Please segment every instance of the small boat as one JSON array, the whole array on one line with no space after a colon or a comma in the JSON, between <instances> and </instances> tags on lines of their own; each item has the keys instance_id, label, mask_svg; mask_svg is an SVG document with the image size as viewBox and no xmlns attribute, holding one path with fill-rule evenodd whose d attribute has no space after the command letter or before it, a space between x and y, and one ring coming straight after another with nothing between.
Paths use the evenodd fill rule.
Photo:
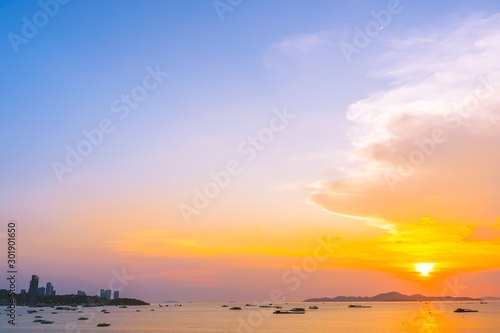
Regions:
<instances>
[{"instance_id":1,"label":"small boat","mask_svg":"<svg viewBox=\"0 0 500 333\"><path fill-rule=\"evenodd\" d=\"M309 306L309 309L320 309L316 306Z\"/></svg>"},{"instance_id":2,"label":"small boat","mask_svg":"<svg viewBox=\"0 0 500 333\"><path fill-rule=\"evenodd\" d=\"M27 310L27 314L28 312L29 314L32 313L36 313L39 311L35 310Z\"/></svg>"},{"instance_id":3,"label":"small boat","mask_svg":"<svg viewBox=\"0 0 500 333\"><path fill-rule=\"evenodd\" d=\"M54 321L43 320L39 323L44 324L52 324L53 322Z\"/></svg>"},{"instance_id":4,"label":"small boat","mask_svg":"<svg viewBox=\"0 0 500 333\"><path fill-rule=\"evenodd\" d=\"M78 313L82 313L84 312L80 310L78 311L76 312Z\"/></svg>"},{"instance_id":5,"label":"small boat","mask_svg":"<svg viewBox=\"0 0 500 333\"><path fill-rule=\"evenodd\" d=\"M136 312L141 312L141 310L136 310Z\"/></svg>"},{"instance_id":6,"label":"small boat","mask_svg":"<svg viewBox=\"0 0 500 333\"><path fill-rule=\"evenodd\" d=\"M487 304L489 303L485 301L481 301L480 304Z\"/></svg>"},{"instance_id":7,"label":"small boat","mask_svg":"<svg viewBox=\"0 0 500 333\"><path fill-rule=\"evenodd\" d=\"M87 320L90 318L84 317L79 317L78 320Z\"/></svg>"},{"instance_id":8,"label":"small boat","mask_svg":"<svg viewBox=\"0 0 500 333\"><path fill-rule=\"evenodd\" d=\"M453 311L455 312L461 312L459 313L466 312L478 312L478 310L467 309L461 308L457 308L457 309Z\"/></svg>"},{"instance_id":9,"label":"small boat","mask_svg":"<svg viewBox=\"0 0 500 333\"><path fill-rule=\"evenodd\" d=\"M228 305L223 305L220 307L228 307Z\"/></svg>"},{"instance_id":10,"label":"small boat","mask_svg":"<svg viewBox=\"0 0 500 333\"><path fill-rule=\"evenodd\" d=\"M52 312L52 314L58 314L58 312Z\"/></svg>"},{"instance_id":11,"label":"small boat","mask_svg":"<svg viewBox=\"0 0 500 333\"><path fill-rule=\"evenodd\" d=\"M293 308L289 310L277 310L272 313L274 314L303 314L305 313L305 309L303 308Z\"/></svg>"},{"instance_id":12,"label":"small boat","mask_svg":"<svg viewBox=\"0 0 500 333\"><path fill-rule=\"evenodd\" d=\"M241 307L232 307L230 308L228 309L230 310L241 310Z\"/></svg>"},{"instance_id":13,"label":"small boat","mask_svg":"<svg viewBox=\"0 0 500 333\"><path fill-rule=\"evenodd\" d=\"M38 315L33 318L42 318L42 316Z\"/></svg>"},{"instance_id":14,"label":"small boat","mask_svg":"<svg viewBox=\"0 0 500 333\"><path fill-rule=\"evenodd\" d=\"M252 306L256 306L255 305L251 304L245 304L246 307Z\"/></svg>"},{"instance_id":15,"label":"small boat","mask_svg":"<svg viewBox=\"0 0 500 333\"><path fill-rule=\"evenodd\" d=\"M352 308L371 308L371 306L357 305L350 305L347 307Z\"/></svg>"},{"instance_id":16,"label":"small boat","mask_svg":"<svg viewBox=\"0 0 500 333\"><path fill-rule=\"evenodd\" d=\"M121 306L118 307L120 308L127 308L127 306L123 305ZM160 306L161 306L161 305L160 304Z\"/></svg>"},{"instance_id":17,"label":"small boat","mask_svg":"<svg viewBox=\"0 0 500 333\"><path fill-rule=\"evenodd\" d=\"M152 311L156 311L153 309L149 310Z\"/></svg>"},{"instance_id":18,"label":"small boat","mask_svg":"<svg viewBox=\"0 0 500 333\"><path fill-rule=\"evenodd\" d=\"M108 323L100 323L96 325L98 326L96 327L106 327L112 325Z\"/></svg>"},{"instance_id":19,"label":"small boat","mask_svg":"<svg viewBox=\"0 0 500 333\"><path fill-rule=\"evenodd\" d=\"M42 319L36 319L34 320L32 321L34 322L42 322Z\"/></svg>"}]
</instances>

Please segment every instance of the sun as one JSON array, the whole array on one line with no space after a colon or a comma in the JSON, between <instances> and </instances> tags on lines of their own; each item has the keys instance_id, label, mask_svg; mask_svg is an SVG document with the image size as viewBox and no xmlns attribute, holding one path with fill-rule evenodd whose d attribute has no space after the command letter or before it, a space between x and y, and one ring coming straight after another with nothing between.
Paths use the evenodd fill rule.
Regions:
<instances>
[{"instance_id":1,"label":"sun","mask_svg":"<svg viewBox=\"0 0 500 333\"><path fill-rule=\"evenodd\" d=\"M422 274L422 276L427 277L429 276L429 273L433 272L435 264L437 263L415 263L414 266L416 271Z\"/></svg>"}]
</instances>

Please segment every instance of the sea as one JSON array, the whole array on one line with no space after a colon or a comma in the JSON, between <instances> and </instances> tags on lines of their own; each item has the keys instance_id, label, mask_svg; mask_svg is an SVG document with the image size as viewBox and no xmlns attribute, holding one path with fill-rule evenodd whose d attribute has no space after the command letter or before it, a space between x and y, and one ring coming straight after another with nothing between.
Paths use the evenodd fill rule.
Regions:
<instances>
[{"instance_id":1,"label":"sea","mask_svg":"<svg viewBox=\"0 0 500 333\"><path fill-rule=\"evenodd\" d=\"M248 306L244 303L228 303L229 307L222 307L223 303L186 303L181 306L152 304L147 306L130 306L126 308L111 306L88 308L78 307L78 311L58 310L51 308L39 308L17 307L15 326L8 323L8 313L4 308L0 308L0 332L109 332L245 332L264 332L268 333L303 332L319 333L326 332L473 332L481 333L500 332L500 301L491 301L486 304L454 302L381 302L359 303L294 303L280 304L284 310L295 307L306 308L305 314L272 314L275 309L256 306ZM467 313L456 313L452 311L458 307L474 309L479 312ZM36 316L42 316L42 320L54 321L51 325L34 322ZM372 306L369 308L348 308L350 304ZM97 327L97 323L109 323L109 327ZM241 310L229 310L233 307L241 307ZM38 313L26 313L35 308ZM89 320L78 320L79 317L87 317ZM319 309L308 309L315 304ZM103 308L110 313L102 313Z\"/></svg>"}]
</instances>

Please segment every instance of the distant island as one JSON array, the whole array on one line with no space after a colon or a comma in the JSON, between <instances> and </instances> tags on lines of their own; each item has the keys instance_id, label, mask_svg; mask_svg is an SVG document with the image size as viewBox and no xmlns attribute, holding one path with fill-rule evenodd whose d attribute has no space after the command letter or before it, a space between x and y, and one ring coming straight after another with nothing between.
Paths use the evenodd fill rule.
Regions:
<instances>
[{"instance_id":1,"label":"distant island","mask_svg":"<svg viewBox=\"0 0 500 333\"><path fill-rule=\"evenodd\" d=\"M486 300L500 300L500 297L488 296L484 296L486 297L481 297L481 299Z\"/></svg>"},{"instance_id":2,"label":"distant island","mask_svg":"<svg viewBox=\"0 0 500 333\"><path fill-rule=\"evenodd\" d=\"M332 298L325 297L323 298L313 298L302 301L305 302L396 302L419 301L482 301L483 299L479 298L463 297L459 297L445 296L441 297L429 296L425 296L418 294L410 295L406 295L396 292L390 292L384 293L371 297L349 296L339 296Z\"/></svg>"},{"instance_id":3,"label":"distant island","mask_svg":"<svg viewBox=\"0 0 500 333\"><path fill-rule=\"evenodd\" d=\"M178 301L174 300L168 300L166 301L162 302L164 303L180 303Z\"/></svg>"}]
</instances>

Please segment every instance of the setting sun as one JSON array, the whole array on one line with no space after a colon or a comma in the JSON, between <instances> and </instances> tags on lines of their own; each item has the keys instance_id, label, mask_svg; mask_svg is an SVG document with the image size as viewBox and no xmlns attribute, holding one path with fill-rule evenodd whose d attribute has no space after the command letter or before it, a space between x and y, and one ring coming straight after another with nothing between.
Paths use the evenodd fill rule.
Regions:
<instances>
[{"instance_id":1,"label":"setting sun","mask_svg":"<svg viewBox=\"0 0 500 333\"><path fill-rule=\"evenodd\" d=\"M414 264L415 270L420 273L425 277L429 276L429 273L433 271L436 264L437 263L416 263L418 264Z\"/></svg>"}]
</instances>

